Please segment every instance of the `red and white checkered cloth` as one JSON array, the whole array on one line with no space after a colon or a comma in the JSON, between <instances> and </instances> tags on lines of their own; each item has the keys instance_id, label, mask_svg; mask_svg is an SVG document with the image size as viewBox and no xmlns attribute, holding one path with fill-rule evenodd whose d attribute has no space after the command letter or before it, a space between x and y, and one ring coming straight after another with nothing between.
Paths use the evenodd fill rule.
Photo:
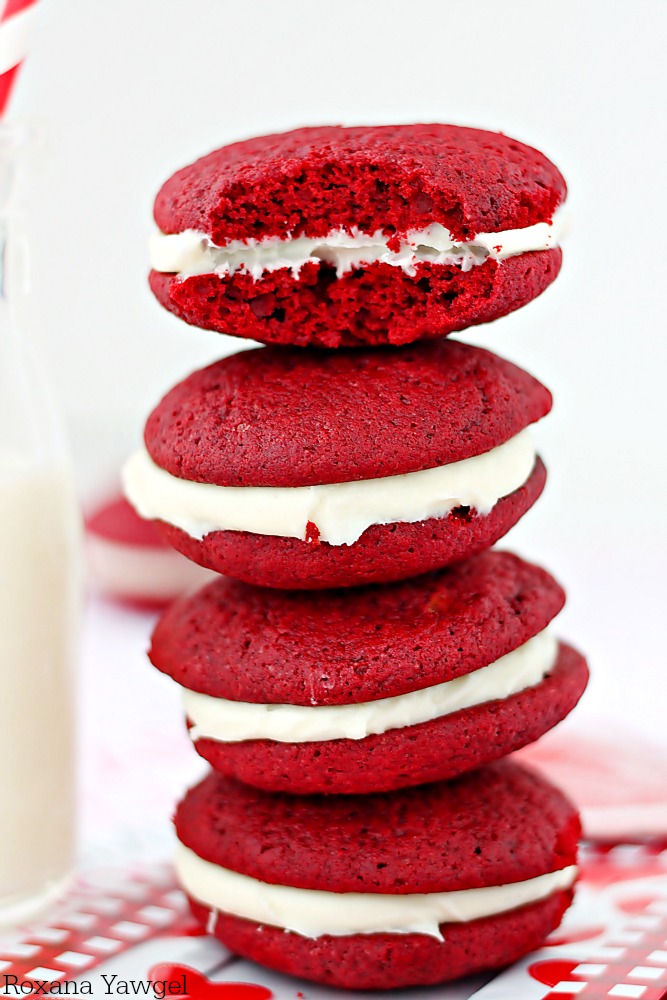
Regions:
<instances>
[{"instance_id":1,"label":"red and white checkered cloth","mask_svg":"<svg viewBox=\"0 0 667 1000\"><path fill-rule=\"evenodd\" d=\"M53 984L72 980L93 982L93 995L107 995L103 975L144 983L169 976L187 975L188 991L180 996L220 1000L326 1000L343 994L278 975L230 955L219 943L203 935L188 914L183 896L176 886L168 864L127 869L98 869L81 878L65 901L46 920L0 940L0 976L15 975L21 982ZM574 907L543 949L487 982L482 978L409 993L412 1000L553 1000L620 998L663 1000L667 995L667 843L654 846L587 847L582 852L582 879Z\"/></svg>"}]
</instances>

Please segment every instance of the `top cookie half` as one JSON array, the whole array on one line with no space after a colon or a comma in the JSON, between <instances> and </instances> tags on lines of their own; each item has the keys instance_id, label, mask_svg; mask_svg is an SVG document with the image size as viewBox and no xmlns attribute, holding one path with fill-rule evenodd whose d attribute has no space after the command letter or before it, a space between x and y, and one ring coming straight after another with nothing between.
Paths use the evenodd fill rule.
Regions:
<instances>
[{"instance_id":1,"label":"top cookie half","mask_svg":"<svg viewBox=\"0 0 667 1000\"><path fill-rule=\"evenodd\" d=\"M436 337L497 318L533 300L557 276L562 259L558 245L567 185L557 168L540 152L503 134L443 124L361 127L316 127L251 139L218 149L174 174L158 192L154 213L159 232L152 237L150 285L163 306L195 326L269 343L331 347L408 342Z\"/></svg>"}]
</instances>

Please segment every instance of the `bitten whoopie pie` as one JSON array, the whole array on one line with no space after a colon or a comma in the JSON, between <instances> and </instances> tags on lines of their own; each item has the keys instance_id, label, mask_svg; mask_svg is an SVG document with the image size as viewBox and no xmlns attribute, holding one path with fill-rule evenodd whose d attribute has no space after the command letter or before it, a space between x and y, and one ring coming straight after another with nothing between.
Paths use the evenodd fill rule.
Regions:
<instances>
[{"instance_id":1,"label":"bitten whoopie pie","mask_svg":"<svg viewBox=\"0 0 667 1000\"><path fill-rule=\"evenodd\" d=\"M270 343L329 347L405 343L439 336L503 316L539 295L557 275L561 264L560 238L566 185L558 169L540 152L501 133L441 124L362 127L316 127L256 138L221 148L177 172L161 187L153 211L159 231L152 240L150 285L159 302L194 326Z\"/></svg>"},{"instance_id":2,"label":"bitten whoopie pie","mask_svg":"<svg viewBox=\"0 0 667 1000\"><path fill-rule=\"evenodd\" d=\"M537 499L545 482L545 469L536 455L528 426L549 412L550 392L529 374L485 350L442 339L403 348L329 352L269 347L238 353L191 375L169 392L150 415L145 428L145 447L129 459L124 476L127 495L142 516L155 520L166 538L180 551L202 565L253 584L287 589L337 587L408 578L462 559L495 543Z\"/></svg>"},{"instance_id":3,"label":"bitten whoopie pie","mask_svg":"<svg viewBox=\"0 0 667 1000\"><path fill-rule=\"evenodd\" d=\"M335 986L360 989L384 989L434 983L483 970L505 966L538 947L559 923L572 898L580 824L576 810L561 793L535 773L503 760L451 782L365 797L329 796L298 797L256 790L214 772L185 796L176 813L177 872L197 920L234 952L281 971Z\"/></svg>"},{"instance_id":4,"label":"bitten whoopie pie","mask_svg":"<svg viewBox=\"0 0 667 1000\"><path fill-rule=\"evenodd\" d=\"M153 664L180 684L194 746L217 770L260 788L298 793L368 793L450 778L502 756L534 740L561 720L574 706L588 683L584 657L557 640L547 626L564 605L564 591L547 572L508 553L489 551L451 568L393 585L329 592L289 592L255 588L222 578L169 607L154 630L150 655Z\"/></svg>"}]
</instances>

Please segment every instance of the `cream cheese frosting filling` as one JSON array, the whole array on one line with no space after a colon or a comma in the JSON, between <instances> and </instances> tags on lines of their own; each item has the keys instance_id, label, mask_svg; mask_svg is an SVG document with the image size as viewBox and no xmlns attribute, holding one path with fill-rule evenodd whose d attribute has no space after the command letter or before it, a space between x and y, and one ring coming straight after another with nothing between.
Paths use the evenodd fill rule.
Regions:
<instances>
[{"instance_id":1,"label":"cream cheese frosting filling","mask_svg":"<svg viewBox=\"0 0 667 1000\"><path fill-rule=\"evenodd\" d=\"M386 235L380 229L371 234L360 232L357 228L333 230L323 237L267 237L263 239L232 240L222 246L215 245L205 233L190 229L174 234L154 233L150 242L151 266L160 273L174 273L183 278L208 272L230 277L241 269L257 280L265 273L285 268L290 269L296 278L304 264L324 262L336 268L338 278L352 269L380 263L401 268L410 275L416 274L416 264L425 263L459 266L465 272L489 259L500 261L526 252L552 249L558 246L566 224L566 216L561 206L550 222L541 222L524 228L477 234L469 241L456 241L446 227L436 222L420 230L411 230L402 237L398 249L390 249L389 245L395 238L394 234Z\"/></svg>"},{"instance_id":2,"label":"cream cheese frosting filling","mask_svg":"<svg viewBox=\"0 0 667 1000\"><path fill-rule=\"evenodd\" d=\"M213 911L221 911L265 925L275 926L312 939L325 935L341 936L372 933L424 934L443 941L440 924L468 922L508 911L546 898L556 892L570 888L576 879L577 867L571 866L524 881L502 885L424 894L342 893L269 884L204 860L180 842L176 850L175 865L182 886L189 895Z\"/></svg>"},{"instance_id":3,"label":"cream cheese frosting filling","mask_svg":"<svg viewBox=\"0 0 667 1000\"><path fill-rule=\"evenodd\" d=\"M328 706L312 706L248 703L213 697L183 688L183 703L186 714L191 723L190 735L193 740L210 739L223 743L259 739L291 743L301 743L340 739L361 740L368 736L422 723L486 702L506 698L541 682L554 665L558 655L558 641L549 631L543 630L519 647L490 664L472 672L443 683L400 695L363 703Z\"/></svg>"},{"instance_id":4,"label":"cream cheese frosting filling","mask_svg":"<svg viewBox=\"0 0 667 1000\"><path fill-rule=\"evenodd\" d=\"M376 479L301 487L230 487L192 481L175 477L155 464L145 449L140 449L128 460L122 473L126 496L143 518L165 521L198 540L212 532L222 530L246 531L257 534L305 539L309 522L318 528L320 540L333 545L352 545L371 525L401 522L415 522L434 517L443 517L458 506L474 507L480 515L488 514L498 500L520 488L529 477L535 464L536 454L530 431L526 428L505 443L487 452L440 467Z\"/></svg>"}]
</instances>

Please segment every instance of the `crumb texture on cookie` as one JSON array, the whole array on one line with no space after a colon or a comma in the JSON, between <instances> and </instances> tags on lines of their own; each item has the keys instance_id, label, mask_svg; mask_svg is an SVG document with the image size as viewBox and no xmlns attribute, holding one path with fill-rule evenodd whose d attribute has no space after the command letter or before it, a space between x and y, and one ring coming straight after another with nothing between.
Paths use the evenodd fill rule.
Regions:
<instances>
[{"instance_id":1,"label":"crumb texture on cookie","mask_svg":"<svg viewBox=\"0 0 667 1000\"><path fill-rule=\"evenodd\" d=\"M206 233L217 246L232 240L291 234L321 236L335 229L404 233L436 222L446 227L456 239L467 240L477 233L514 229L550 221L566 193L565 182L556 167L540 151L499 133L443 124L418 124L362 127L312 127L243 141L218 149L174 174L162 187L155 200L154 219L162 233L175 233L190 229Z\"/></svg>"},{"instance_id":2,"label":"crumb texture on cookie","mask_svg":"<svg viewBox=\"0 0 667 1000\"><path fill-rule=\"evenodd\" d=\"M154 213L160 232L155 233L150 287L161 304L191 325L266 343L332 348L406 343L435 338L504 316L540 295L559 273L562 257L558 244L566 186L556 167L537 150L499 133L448 125L433 124L362 127L317 127L247 140L217 150L174 174L158 192Z\"/></svg>"}]
</instances>

